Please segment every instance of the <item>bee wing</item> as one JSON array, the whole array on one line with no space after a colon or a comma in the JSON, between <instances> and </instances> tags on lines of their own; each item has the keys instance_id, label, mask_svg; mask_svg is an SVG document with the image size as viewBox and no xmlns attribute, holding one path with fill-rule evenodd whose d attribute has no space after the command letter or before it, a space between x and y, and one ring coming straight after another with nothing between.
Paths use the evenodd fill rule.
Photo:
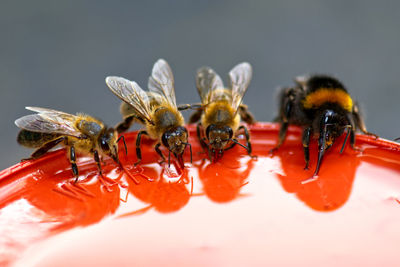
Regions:
<instances>
[{"instance_id":1,"label":"bee wing","mask_svg":"<svg viewBox=\"0 0 400 267\"><path fill-rule=\"evenodd\" d=\"M166 61L160 58L153 66L152 73L148 81L148 87L151 92L159 94L165 98L167 102L171 104L176 108L176 99L174 89L174 79L172 71L170 67Z\"/></svg>"},{"instance_id":2,"label":"bee wing","mask_svg":"<svg viewBox=\"0 0 400 267\"><path fill-rule=\"evenodd\" d=\"M222 80L218 74L212 69L208 67L202 67L197 71L196 76L196 86L201 99L202 104L206 104L205 105L209 103L215 98L215 94L218 94L218 91L215 89L220 89L224 88L224 86Z\"/></svg>"},{"instance_id":3,"label":"bee wing","mask_svg":"<svg viewBox=\"0 0 400 267\"><path fill-rule=\"evenodd\" d=\"M294 80L296 84L297 82L297 86L298 84L302 89L306 89L305 88L310 77L309 75L304 75L300 76L296 76Z\"/></svg>"},{"instance_id":4,"label":"bee wing","mask_svg":"<svg viewBox=\"0 0 400 267\"><path fill-rule=\"evenodd\" d=\"M125 78L113 76L108 76L110 77L106 77L106 83L112 92L122 100L132 106L136 112L146 120L151 122L151 110L150 103L148 95L136 82L125 79Z\"/></svg>"},{"instance_id":5,"label":"bee wing","mask_svg":"<svg viewBox=\"0 0 400 267\"><path fill-rule=\"evenodd\" d=\"M238 109L242 101L242 99L250 83L252 76L252 68L250 64L246 62L236 65L229 73L229 75L231 83L232 97L232 107L236 110Z\"/></svg>"},{"instance_id":6,"label":"bee wing","mask_svg":"<svg viewBox=\"0 0 400 267\"><path fill-rule=\"evenodd\" d=\"M153 103L160 104L162 103L165 102L165 98L161 95L157 93L153 92L147 92L148 97L151 105L155 104Z\"/></svg>"},{"instance_id":7,"label":"bee wing","mask_svg":"<svg viewBox=\"0 0 400 267\"><path fill-rule=\"evenodd\" d=\"M16 120L15 123L19 128L24 129L29 131L45 133L54 133L73 136L77 137L81 137L82 133L77 129L75 127L76 116L74 115L58 111L44 108L32 107L26 107L26 109L33 111L38 112L38 114L33 114L22 117Z\"/></svg>"}]
</instances>

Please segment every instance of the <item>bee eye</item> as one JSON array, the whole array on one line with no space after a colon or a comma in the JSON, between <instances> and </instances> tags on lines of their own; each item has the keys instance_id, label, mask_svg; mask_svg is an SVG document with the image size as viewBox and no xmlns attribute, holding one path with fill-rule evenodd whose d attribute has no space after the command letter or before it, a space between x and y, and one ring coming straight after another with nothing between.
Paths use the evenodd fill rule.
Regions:
<instances>
[{"instance_id":1,"label":"bee eye","mask_svg":"<svg viewBox=\"0 0 400 267\"><path fill-rule=\"evenodd\" d=\"M102 139L100 143L101 148L103 151L107 151L109 150L109 146L107 142L107 140L103 139Z\"/></svg>"},{"instance_id":2,"label":"bee eye","mask_svg":"<svg viewBox=\"0 0 400 267\"><path fill-rule=\"evenodd\" d=\"M184 127L181 126L177 128L177 132L179 132L179 136L183 136L185 133L187 136L187 129Z\"/></svg>"},{"instance_id":3,"label":"bee eye","mask_svg":"<svg viewBox=\"0 0 400 267\"><path fill-rule=\"evenodd\" d=\"M233 136L233 132L232 128L228 127L227 126L227 130L229 133L229 138L230 140Z\"/></svg>"},{"instance_id":4,"label":"bee eye","mask_svg":"<svg viewBox=\"0 0 400 267\"><path fill-rule=\"evenodd\" d=\"M206 135L208 139L209 137L210 132L214 130L215 129L215 125L213 124L209 125L206 129Z\"/></svg>"},{"instance_id":5,"label":"bee eye","mask_svg":"<svg viewBox=\"0 0 400 267\"><path fill-rule=\"evenodd\" d=\"M162 136L162 142L164 146L169 147L168 140L170 136L170 133L169 132L165 132Z\"/></svg>"}]
</instances>

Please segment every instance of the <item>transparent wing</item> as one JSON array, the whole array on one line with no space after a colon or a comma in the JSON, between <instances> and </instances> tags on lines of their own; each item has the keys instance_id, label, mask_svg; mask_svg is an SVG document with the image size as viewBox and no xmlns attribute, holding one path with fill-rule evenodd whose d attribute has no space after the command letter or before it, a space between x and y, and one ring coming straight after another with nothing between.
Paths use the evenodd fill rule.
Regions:
<instances>
[{"instance_id":1,"label":"transparent wing","mask_svg":"<svg viewBox=\"0 0 400 267\"><path fill-rule=\"evenodd\" d=\"M133 107L137 114L143 117L147 121L151 122L151 111L150 102L147 94L136 82L125 79L125 78L113 76L106 77L106 83L112 92L116 95L121 99Z\"/></svg>"},{"instance_id":2,"label":"transparent wing","mask_svg":"<svg viewBox=\"0 0 400 267\"><path fill-rule=\"evenodd\" d=\"M223 89L224 87L222 80L218 74L212 69L208 67L202 67L197 71L196 76L196 86L201 99L202 104L206 104L205 105L209 103L215 98L215 94L218 94L219 90L216 89ZM214 98L213 96L214 93Z\"/></svg>"},{"instance_id":3,"label":"transparent wing","mask_svg":"<svg viewBox=\"0 0 400 267\"><path fill-rule=\"evenodd\" d=\"M250 64L246 62L237 65L229 72L230 82L231 80L232 98L232 107L236 110L238 109L242 101L242 99L250 83L252 76L252 68Z\"/></svg>"},{"instance_id":4,"label":"transparent wing","mask_svg":"<svg viewBox=\"0 0 400 267\"><path fill-rule=\"evenodd\" d=\"M15 123L19 128L35 132L50 133L54 133L73 136L77 137L81 137L82 133L77 129L75 127L76 116L71 114L49 109L33 107L27 107L25 108L39 113L37 114L33 114L22 117L16 120Z\"/></svg>"},{"instance_id":5,"label":"transparent wing","mask_svg":"<svg viewBox=\"0 0 400 267\"><path fill-rule=\"evenodd\" d=\"M305 88L310 77L309 75L301 75L303 76L299 76L295 77L294 81L304 90L305 90Z\"/></svg>"},{"instance_id":6,"label":"transparent wing","mask_svg":"<svg viewBox=\"0 0 400 267\"><path fill-rule=\"evenodd\" d=\"M165 97L164 97L161 95L157 93L151 92L147 92L147 93L150 103L151 106L157 106L162 103L165 102Z\"/></svg>"},{"instance_id":7,"label":"transparent wing","mask_svg":"<svg viewBox=\"0 0 400 267\"><path fill-rule=\"evenodd\" d=\"M56 123L63 124L71 126L70 127L75 129L74 124L76 119L75 115L56 110L38 107L26 107L27 110L33 111L38 113L43 117L47 118L51 121L53 121Z\"/></svg>"},{"instance_id":8,"label":"transparent wing","mask_svg":"<svg viewBox=\"0 0 400 267\"><path fill-rule=\"evenodd\" d=\"M157 93L164 97L165 97L166 101L176 107L176 99L174 89L174 79L172 71L170 67L166 61L162 59L160 59L154 64L151 75L149 78L148 87L151 92Z\"/></svg>"}]
</instances>

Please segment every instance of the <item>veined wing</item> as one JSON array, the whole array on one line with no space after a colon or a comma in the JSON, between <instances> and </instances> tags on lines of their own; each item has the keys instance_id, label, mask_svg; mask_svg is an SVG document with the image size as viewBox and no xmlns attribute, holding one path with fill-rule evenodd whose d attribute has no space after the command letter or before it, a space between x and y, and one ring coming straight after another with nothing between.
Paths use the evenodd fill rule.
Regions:
<instances>
[{"instance_id":1,"label":"veined wing","mask_svg":"<svg viewBox=\"0 0 400 267\"><path fill-rule=\"evenodd\" d=\"M252 68L250 64L246 62L237 65L229 72L230 82L231 80L232 98L232 107L236 110L238 109L242 101L242 99L250 83L252 76Z\"/></svg>"},{"instance_id":2,"label":"veined wing","mask_svg":"<svg viewBox=\"0 0 400 267\"><path fill-rule=\"evenodd\" d=\"M125 78L113 76L106 77L106 83L112 92L122 100L131 105L134 110L147 121L151 122L151 111L150 102L147 94L136 82L125 79Z\"/></svg>"},{"instance_id":3,"label":"veined wing","mask_svg":"<svg viewBox=\"0 0 400 267\"><path fill-rule=\"evenodd\" d=\"M166 98L161 95L157 93L153 92L147 92L148 98L149 98L150 106L154 105L158 105L166 101L165 99Z\"/></svg>"},{"instance_id":4,"label":"veined wing","mask_svg":"<svg viewBox=\"0 0 400 267\"><path fill-rule=\"evenodd\" d=\"M160 58L153 66L152 73L148 81L148 87L151 92L157 93L164 97L165 97L166 101L175 107L176 107L176 99L174 89L174 79L172 71L170 67L166 61Z\"/></svg>"},{"instance_id":5,"label":"veined wing","mask_svg":"<svg viewBox=\"0 0 400 267\"><path fill-rule=\"evenodd\" d=\"M59 111L44 108L32 107L26 107L26 109L33 111L38 112L38 114L33 114L22 117L16 120L15 123L19 128L26 130L35 132L48 133L54 133L78 137L82 137L82 133L79 130L75 128L76 116L74 115Z\"/></svg>"},{"instance_id":6,"label":"veined wing","mask_svg":"<svg viewBox=\"0 0 400 267\"><path fill-rule=\"evenodd\" d=\"M224 87L222 80L218 74L212 69L208 67L202 67L197 71L196 76L196 86L201 99L202 104L206 105L212 101L214 99L218 97L214 94L218 94L218 92L223 92L219 90L216 89L223 89Z\"/></svg>"},{"instance_id":7,"label":"veined wing","mask_svg":"<svg viewBox=\"0 0 400 267\"><path fill-rule=\"evenodd\" d=\"M309 75L303 75L301 76L296 76L294 80L296 84L300 86L303 90L307 89L305 88L310 77Z\"/></svg>"}]
</instances>

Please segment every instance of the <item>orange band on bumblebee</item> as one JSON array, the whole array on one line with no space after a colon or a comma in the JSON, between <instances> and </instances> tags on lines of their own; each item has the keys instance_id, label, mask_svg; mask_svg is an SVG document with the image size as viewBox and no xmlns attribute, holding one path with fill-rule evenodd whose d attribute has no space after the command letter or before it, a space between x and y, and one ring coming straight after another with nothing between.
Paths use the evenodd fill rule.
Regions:
<instances>
[{"instance_id":1,"label":"orange band on bumblebee","mask_svg":"<svg viewBox=\"0 0 400 267\"><path fill-rule=\"evenodd\" d=\"M302 103L304 108L308 109L315 108L319 107L325 103L337 103L347 111L352 112L353 105L353 101L348 93L340 89L331 89L321 88L316 91L311 93L306 96Z\"/></svg>"}]
</instances>

